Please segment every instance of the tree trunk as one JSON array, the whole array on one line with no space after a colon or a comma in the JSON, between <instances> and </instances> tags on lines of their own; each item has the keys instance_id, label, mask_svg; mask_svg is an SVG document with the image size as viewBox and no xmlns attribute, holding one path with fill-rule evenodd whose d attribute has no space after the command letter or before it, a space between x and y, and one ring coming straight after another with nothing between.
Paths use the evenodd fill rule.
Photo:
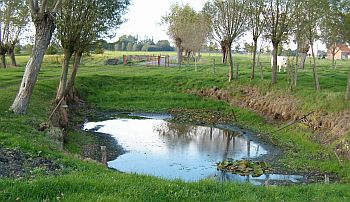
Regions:
<instances>
[{"instance_id":1,"label":"tree trunk","mask_svg":"<svg viewBox=\"0 0 350 202\"><path fill-rule=\"evenodd\" d=\"M336 68L335 63L335 54L336 53L332 52L332 68L335 69Z\"/></svg>"},{"instance_id":2,"label":"tree trunk","mask_svg":"<svg viewBox=\"0 0 350 202\"><path fill-rule=\"evenodd\" d=\"M233 78L233 60L232 56L231 45L229 45L228 48L229 66L230 64L229 77L229 82L231 82Z\"/></svg>"},{"instance_id":3,"label":"tree trunk","mask_svg":"<svg viewBox=\"0 0 350 202\"><path fill-rule=\"evenodd\" d=\"M11 45L11 46L8 51L11 61L11 65L16 67L17 65L15 55L14 46Z\"/></svg>"},{"instance_id":4,"label":"tree trunk","mask_svg":"<svg viewBox=\"0 0 350 202\"><path fill-rule=\"evenodd\" d=\"M178 65L181 66L182 65L182 61L183 57L182 56L182 52L183 52L181 47L178 47L177 49L177 53Z\"/></svg>"},{"instance_id":5,"label":"tree trunk","mask_svg":"<svg viewBox=\"0 0 350 202\"><path fill-rule=\"evenodd\" d=\"M312 67L313 71L313 75L315 86L316 91L320 91L320 85L317 72L316 60L313 47L313 43L310 43L312 53L313 61L313 65Z\"/></svg>"},{"instance_id":6,"label":"tree trunk","mask_svg":"<svg viewBox=\"0 0 350 202\"><path fill-rule=\"evenodd\" d=\"M67 85L67 80L69 64L71 58L73 53L71 50L65 50L64 53L64 61L63 59L61 74L59 86L57 90L56 97L56 103L60 103L59 102L64 95L65 90Z\"/></svg>"},{"instance_id":7,"label":"tree trunk","mask_svg":"<svg viewBox=\"0 0 350 202\"><path fill-rule=\"evenodd\" d=\"M6 57L5 52L4 54L0 54L0 67L2 68L6 68Z\"/></svg>"},{"instance_id":8,"label":"tree trunk","mask_svg":"<svg viewBox=\"0 0 350 202\"><path fill-rule=\"evenodd\" d=\"M46 50L49 44L53 33L55 29L54 19L46 14L43 14L43 16L36 17L34 21L36 30L35 37L35 41L32 53L27 63L19 91L10 109L12 111L17 114L24 114L26 111L35 85L37 80L37 77L39 73L44 56Z\"/></svg>"},{"instance_id":9,"label":"tree trunk","mask_svg":"<svg viewBox=\"0 0 350 202\"><path fill-rule=\"evenodd\" d=\"M226 45L222 45L221 47L222 51L222 64L227 64L227 55L228 53Z\"/></svg>"},{"instance_id":10,"label":"tree trunk","mask_svg":"<svg viewBox=\"0 0 350 202\"><path fill-rule=\"evenodd\" d=\"M180 38L176 38L175 41L175 42L177 49L177 53L178 65L181 66L182 64L183 57L182 56L183 49L181 43L182 45L182 40Z\"/></svg>"},{"instance_id":11,"label":"tree trunk","mask_svg":"<svg viewBox=\"0 0 350 202\"><path fill-rule=\"evenodd\" d=\"M79 66L82 55L82 53L83 52L79 51L75 53L73 68L70 79L69 80L67 86L67 93L66 95L68 104L69 103L71 103L75 101L74 89L76 74L77 76L78 66Z\"/></svg>"},{"instance_id":12,"label":"tree trunk","mask_svg":"<svg viewBox=\"0 0 350 202\"><path fill-rule=\"evenodd\" d=\"M257 49L257 39L254 38L253 41L254 41L253 52L253 62L252 66L251 75L250 79L253 80L255 76L256 59Z\"/></svg>"},{"instance_id":13,"label":"tree trunk","mask_svg":"<svg viewBox=\"0 0 350 202\"><path fill-rule=\"evenodd\" d=\"M277 81L277 57L278 47L279 43L273 43L273 57L272 72L272 84L275 84Z\"/></svg>"},{"instance_id":14,"label":"tree trunk","mask_svg":"<svg viewBox=\"0 0 350 202\"><path fill-rule=\"evenodd\" d=\"M346 100L350 100L350 68L349 66L348 79L347 85L346 98L345 96Z\"/></svg>"},{"instance_id":15,"label":"tree trunk","mask_svg":"<svg viewBox=\"0 0 350 202\"><path fill-rule=\"evenodd\" d=\"M301 53L300 56L300 64L299 65L301 69L304 69L305 67L305 62L307 57L307 53Z\"/></svg>"}]
</instances>

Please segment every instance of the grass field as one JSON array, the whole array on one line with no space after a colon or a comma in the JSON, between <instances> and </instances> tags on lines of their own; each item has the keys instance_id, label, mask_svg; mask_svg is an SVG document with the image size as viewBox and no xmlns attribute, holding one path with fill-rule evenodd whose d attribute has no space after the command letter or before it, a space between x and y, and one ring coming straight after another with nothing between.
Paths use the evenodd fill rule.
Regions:
<instances>
[{"instance_id":1,"label":"grass field","mask_svg":"<svg viewBox=\"0 0 350 202\"><path fill-rule=\"evenodd\" d=\"M278 160L287 167L300 172L314 170L329 173L335 173L343 178L341 182L329 185L321 184L281 187L259 187L248 184L222 183L207 180L191 183L158 179L154 177L120 173L108 170L102 166L89 161L81 161L75 153L79 153L79 144L86 140L83 133L70 129L65 151L59 151L56 144L50 140L46 134L37 130L40 123L46 122L59 80L61 56L47 56L43 64L27 115L17 116L7 111L15 96L22 76L27 56L18 57L19 68L0 69L0 147L15 148L34 156L40 155L56 161L65 165L65 170L55 175L46 176L38 172L21 179L0 178L0 201L38 201L42 200L59 201L173 201L181 200L190 201L311 201L350 201L350 166L348 162L341 167L331 148L322 146L312 141L312 132L306 128L295 126L271 135L269 139L285 150L285 155ZM282 123L269 124L265 119L251 111L230 106L226 103L196 96L185 93L189 89L209 88L215 86L234 89L244 85L255 86L262 91L273 91L277 93L287 93L301 100L300 105L305 111L321 109L330 113L350 109L350 103L344 100L349 61L340 61L336 70L331 69L330 61L319 60L319 73L322 91L318 94L314 91L311 71L308 61L305 70L300 71L298 85L294 91L289 90L286 73L278 73L278 85L270 86L270 57L263 56L264 72L264 80L259 79L259 73L254 81L249 80L249 55L235 55L234 59L240 66L239 80L229 84L227 80L228 66L216 64L216 73L213 73L212 60L220 61L220 55L212 54L204 54L196 72L193 65L169 68L159 67L145 67L133 65L125 66L105 66L103 63L106 58L118 57L126 53L116 52L108 52L103 55L94 55L83 59L78 75L76 86L82 99L95 108L102 111L166 112L172 109L192 109L216 111L229 115L234 109L239 119L239 124L252 130L263 133L276 130Z\"/></svg>"}]
</instances>

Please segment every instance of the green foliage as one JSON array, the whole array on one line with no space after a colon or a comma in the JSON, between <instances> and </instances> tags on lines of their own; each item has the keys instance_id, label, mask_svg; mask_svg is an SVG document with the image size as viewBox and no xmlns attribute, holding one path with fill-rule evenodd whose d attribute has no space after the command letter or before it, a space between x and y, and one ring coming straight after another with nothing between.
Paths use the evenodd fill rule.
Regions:
<instances>
[{"instance_id":1,"label":"green foliage","mask_svg":"<svg viewBox=\"0 0 350 202\"><path fill-rule=\"evenodd\" d=\"M56 55L59 51L56 45L50 45L47 49L45 54L48 55Z\"/></svg>"}]
</instances>

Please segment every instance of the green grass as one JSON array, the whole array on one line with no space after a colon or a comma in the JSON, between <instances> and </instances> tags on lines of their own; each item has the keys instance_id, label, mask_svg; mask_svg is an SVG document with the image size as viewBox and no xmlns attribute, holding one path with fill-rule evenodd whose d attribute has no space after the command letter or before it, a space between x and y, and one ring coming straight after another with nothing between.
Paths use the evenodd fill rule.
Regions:
<instances>
[{"instance_id":1,"label":"green grass","mask_svg":"<svg viewBox=\"0 0 350 202\"><path fill-rule=\"evenodd\" d=\"M31 154L39 154L62 163L66 166L65 172L55 176L38 176L33 179L24 178L20 180L8 179L0 179L0 201L13 201L17 199L27 201L53 200L80 201L173 201L181 200L195 201L310 201L343 201L350 200L349 184L350 178L350 166L347 162L344 167L340 166L330 147L325 147L313 142L311 131L300 126L294 126L286 130L271 134L268 133L275 130L281 125L267 123L262 117L248 110L230 106L226 103L187 94L187 90L213 87L228 88L234 92L244 85L255 86L263 92L287 93L300 100L300 106L306 111L317 109L335 113L350 108L350 104L344 100L348 62L341 61L338 70L330 69L330 61L319 61L319 71L322 91L318 93L314 92L310 68L306 65L306 70L300 71L300 79L296 89L290 93L286 80L286 73L279 73L277 85L271 86L269 80L271 72L268 57L263 57L265 81L258 79L249 82L249 56L235 56L234 60L240 64L239 80L228 84L227 79L228 66L217 65L215 75L212 69L212 60L220 61L220 55L205 55L196 72L193 66L167 68L159 67L119 66L103 66L103 60L110 57L116 57L125 53L108 52L104 55L85 57L79 70L76 86L81 97L91 105L102 111L117 111L166 112L172 109L193 109L215 111L228 115L235 109L240 125L263 134L269 134L264 137L284 149L286 154L278 160L291 169L302 171L316 170L329 173L336 173L342 177L343 184L325 185L321 184L281 187L259 187L247 184L221 183L206 180L193 183L164 180L153 177L120 173L108 170L100 165L79 160L74 153L80 153L79 144L92 141L79 132L70 129L65 152L58 151L56 144L50 140L47 134L37 131L38 126L47 119L59 80L60 71L59 66L60 56L46 57L42 67L27 115L17 116L7 111L17 92L26 61L28 56L18 57L19 68L0 69L0 146L20 149Z\"/></svg>"}]
</instances>

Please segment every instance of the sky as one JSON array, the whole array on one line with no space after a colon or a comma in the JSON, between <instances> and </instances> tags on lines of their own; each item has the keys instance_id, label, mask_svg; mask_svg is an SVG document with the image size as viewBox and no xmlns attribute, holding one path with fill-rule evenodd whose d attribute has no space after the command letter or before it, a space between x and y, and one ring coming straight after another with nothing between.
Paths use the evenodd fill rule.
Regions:
<instances>
[{"instance_id":1,"label":"sky","mask_svg":"<svg viewBox=\"0 0 350 202\"><path fill-rule=\"evenodd\" d=\"M131 4L128 12L124 18L128 21L123 24L120 27L116 32L116 35L117 36L107 41L113 42L117 41L119 37L125 34L134 36L138 35L140 40L140 38L143 39L147 36L151 38L153 37L155 42L165 39L171 41L166 32L166 27L160 25L161 17L165 15L170 10L170 6L176 3L183 4L188 4L197 11L201 10L203 6L207 0L131 0Z\"/></svg>"},{"instance_id":2,"label":"sky","mask_svg":"<svg viewBox=\"0 0 350 202\"><path fill-rule=\"evenodd\" d=\"M138 36L139 39L145 39L145 37L153 38L156 43L159 40L169 40L173 44L170 38L167 34L166 30L166 26L160 24L162 16L166 15L166 13L170 11L170 6L176 3L181 4L188 4L197 11L200 11L207 0L131 0L131 4L128 12L124 17L127 21L120 26L116 31L116 35L111 39L107 39L108 42L113 42L117 41L119 37L126 34L127 35ZM246 36L241 39L238 43L242 44L245 42L251 43L252 41L250 38L248 33ZM318 42L316 43L317 49L325 49L324 45ZM289 47L295 50L296 45L290 42Z\"/></svg>"}]
</instances>

